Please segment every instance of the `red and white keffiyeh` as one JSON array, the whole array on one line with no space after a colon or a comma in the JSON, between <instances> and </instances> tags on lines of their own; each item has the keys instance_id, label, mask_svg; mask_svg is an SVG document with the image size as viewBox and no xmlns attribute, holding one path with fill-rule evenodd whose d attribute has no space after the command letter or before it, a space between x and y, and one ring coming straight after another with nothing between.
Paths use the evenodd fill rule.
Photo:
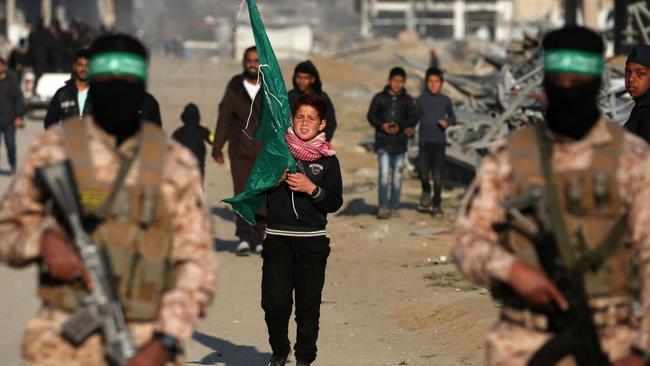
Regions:
<instances>
[{"instance_id":1,"label":"red and white keffiyeh","mask_svg":"<svg viewBox=\"0 0 650 366\"><path fill-rule=\"evenodd\" d=\"M288 145L288 147L292 155L295 159L309 162L317 160L324 156L334 156L336 153L331 144L326 141L325 133L321 133L309 141L303 141L297 136L291 127L289 127L285 135L285 139Z\"/></svg>"}]
</instances>

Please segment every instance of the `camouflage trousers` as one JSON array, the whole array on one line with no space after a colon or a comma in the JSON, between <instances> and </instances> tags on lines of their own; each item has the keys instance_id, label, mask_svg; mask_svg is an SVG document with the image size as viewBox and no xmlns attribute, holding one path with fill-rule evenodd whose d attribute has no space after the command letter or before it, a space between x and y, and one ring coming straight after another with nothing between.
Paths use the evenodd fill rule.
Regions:
<instances>
[{"instance_id":1,"label":"camouflage trousers","mask_svg":"<svg viewBox=\"0 0 650 366\"><path fill-rule=\"evenodd\" d=\"M24 336L22 345L23 365L30 366L85 366L90 365L107 366L104 356L104 350L101 336L98 332L86 340L79 348L75 348L60 337L62 327L69 317L68 313L48 308L42 308L37 314L27 325ZM139 348L151 339L154 329L153 323L130 324L134 339ZM165 366L179 366L184 364L183 360L177 359L175 363L170 362Z\"/></svg>"},{"instance_id":2,"label":"camouflage trousers","mask_svg":"<svg viewBox=\"0 0 650 366\"><path fill-rule=\"evenodd\" d=\"M487 366L525 366L538 349L542 347L552 336L552 334L535 331L500 319L488 334L486 343L487 353ZM635 329L626 325L617 325L609 327L601 328L600 333L601 345L604 351L609 355L610 361L619 360L630 353L630 347L637 334ZM556 366L575 366L575 361L569 356L561 360Z\"/></svg>"}]
</instances>

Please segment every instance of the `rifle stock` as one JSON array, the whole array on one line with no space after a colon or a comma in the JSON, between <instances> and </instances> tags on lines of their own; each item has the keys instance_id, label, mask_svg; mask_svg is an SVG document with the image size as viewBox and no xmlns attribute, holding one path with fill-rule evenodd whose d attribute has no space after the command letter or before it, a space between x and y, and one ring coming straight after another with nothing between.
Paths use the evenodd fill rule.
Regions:
<instances>
[{"instance_id":1,"label":"rifle stock","mask_svg":"<svg viewBox=\"0 0 650 366\"><path fill-rule=\"evenodd\" d=\"M83 224L83 216L80 203L77 198L77 191L69 161L53 164L37 169L37 179L60 213L59 219L72 239L72 243L87 271L94 287L84 301L85 306L76 311L63 327L62 336L76 346L80 345L92 334L101 329L103 335L105 350L105 355L110 364L116 366L124 365L130 358L134 356L137 350L123 313L116 291L110 263L102 249L93 244Z\"/></svg>"}]
</instances>

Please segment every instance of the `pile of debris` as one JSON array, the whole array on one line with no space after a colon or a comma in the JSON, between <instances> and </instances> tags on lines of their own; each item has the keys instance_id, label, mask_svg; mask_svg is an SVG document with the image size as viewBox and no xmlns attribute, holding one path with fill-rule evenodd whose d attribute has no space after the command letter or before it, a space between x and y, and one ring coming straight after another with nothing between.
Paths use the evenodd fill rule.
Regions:
<instances>
[{"instance_id":1,"label":"pile of debris","mask_svg":"<svg viewBox=\"0 0 650 366\"><path fill-rule=\"evenodd\" d=\"M454 88L457 124L447 130L448 142L446 175L443 183L447 186L465 186L470 183L482 158L494 142L504 137L511 131L526 125L543 123L545 98L542 85L544 73L540 37L533 37L526 35L523 41L512 42L507 46L503 56L481 54L481 62L491 65L494 71L486 75L446 75L444 80ZM613 62L606 65L603 75L603 81L598 101L599 108L604 116L610 120L622 124L626 122L635 103L626 92L624 82L624 70ZM401 56L402 61L424 72L425 67L412 60ZM417 157L417 140L410 144L409 155L412 159Z\"/></svg>"}]
</instances>

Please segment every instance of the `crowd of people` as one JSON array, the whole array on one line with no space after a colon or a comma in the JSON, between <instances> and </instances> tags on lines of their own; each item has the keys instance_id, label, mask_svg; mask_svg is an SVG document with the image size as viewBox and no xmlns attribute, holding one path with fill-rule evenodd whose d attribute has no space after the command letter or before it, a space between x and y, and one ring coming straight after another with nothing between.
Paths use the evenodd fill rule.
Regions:
<instances>
[{"instance_id":1,"label":"crowd of people","mask_svg":"<svg viewBox=\"0 0 650 366\"><path fill-rule=\"evenodd\" d=\"M180 115L183 125L168 138L163 132L157 100L146 91L148 53L142 43L127 35L103 35L88 49L81 47L68 59L49 58L47 47L38 46L46 37L37 24L29 43L41 71L45 59L71 72L71 80L58 91L47 111L44 133L37 138L20 169L16 169L14 128L22 126L23 103L14 78L0 58L0 131L5 137L14 180L0 205L0 260L17 267L36 262L40 267L39 297L44 305L27 327L23 349L25 364L105 365L105 349L98 331L78 346L61 336L75 312L83 307L94 287L85 264L75 252L65 213L44 184L43 169L64 164L75 180L85 230L105 252L114 272L108 282L123 307L122 321L132 327L120 341L127 366L182 364L182 347L214 297L215 262L203 187L208 146L215 163L224 164L226 144L235 195L244 191L253 166L264 146L252 137L259 126L262 103L258 48L247 48L242 58L242 72L232 77L223 96L214 133L202 125L199 107L188 103ZM572 26L548 33L543 42L545 57L546 124L526 126L498 142L485 158L463 202L451 250L459 270L475 283L490 287L502 305L499 320L488 336L487 361L490 365L554 364L568 357L580 365L644 365L650 358L650 287L645 277L650 266L650 149L643 139L650 142L650 45L636 46L628 56L625 72L626 89L637 103L625 128L641 138L601 118L596 100L602 83L604 45L601 36L585 28ZM297 334L294 349L296 366L308 366L316 360L321 300L330 245L327 215L343 207L341 167L332 143L337 126L334 104L325 91L318 70L311 60L296 65L289 94L291 125L284 133L287 148L296 163L296 172L286 171L265 194L266 204L255 213L255 224L236 217L237 256L257 253L263 258L261 296L272 354L269 366L285 366L292 351L287 328L295 307ZM434 216L443 215L441 195L447 128L457 122L452 101L442 91L445 75L436 64L427 69L421 94L415 99L405 89L407 74L400 66L389 70L386 87L372 98L366 118L375 131L375 148L379 164L377 219L399 218L400 199L408 140L417 137L419 152L416 165L422 189L418 209ZM640 301L641 315L633 313L633 300Z\"/></svg>"},{"instance_id":2,"label":"crowd of people","mask_svg":"<svg viewBox=\"0 0 650 366\"><path fill-rule=\"evenodd\" d=\"M8 59L8 66L18 74L19 78L27 67L32 67L37 80L42 74L52 72L65 73L70 71L70 66L74 61L75 55L78 50L89 47L92 41L101 33L86 23L75 21L71 23L68 29L64 30L57 20L53 20L49 26L45 25L41 18L33 24L27 39L21 39L18 46L12 51Z\"/></svg>"}]
</instances>

